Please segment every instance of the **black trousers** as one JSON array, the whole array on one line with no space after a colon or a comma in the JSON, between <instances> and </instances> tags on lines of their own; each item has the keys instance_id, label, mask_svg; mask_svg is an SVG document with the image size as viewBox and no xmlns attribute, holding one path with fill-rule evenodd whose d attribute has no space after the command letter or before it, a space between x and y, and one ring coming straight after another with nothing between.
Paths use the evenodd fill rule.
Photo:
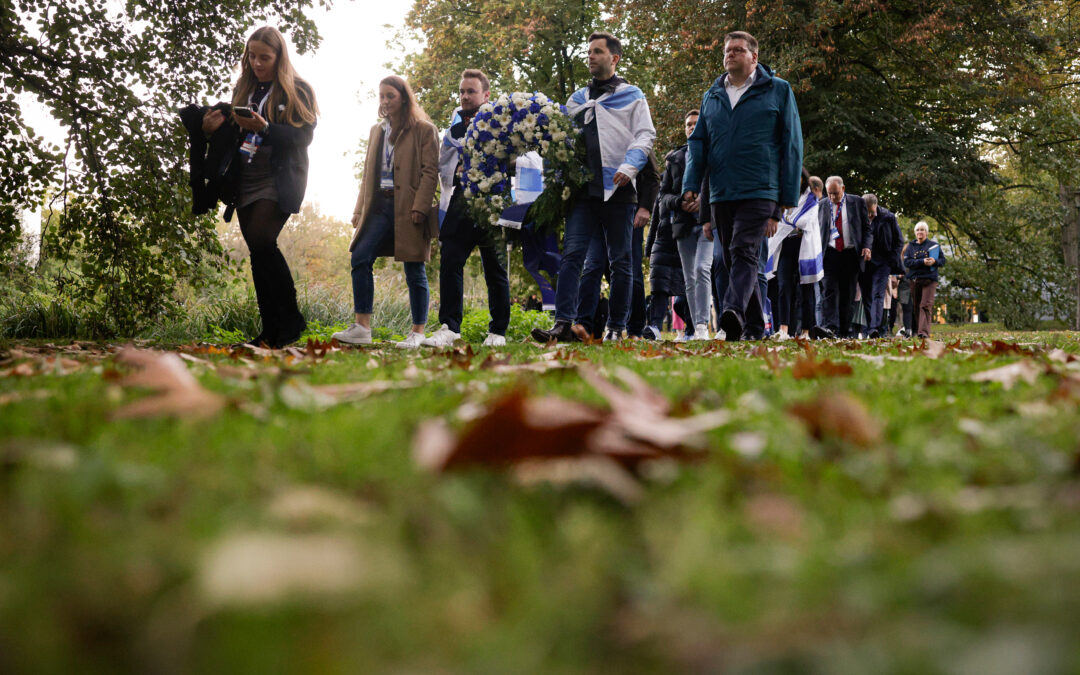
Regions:
<instances>
[{"instance_id":1,"label":"black trousers","mask_svg":"<svg viewBox=\"0 0 1080 675\"><path fill-rule=\"evenodd\" d=\"M306 326L304 319L297 306L296 292L291 272L283 255L277 245L277 239L289 215L281 211L276 201L263 199L236 210L241 231L250 253L250 263L262 325L262 332L257 339L274 347L286 340L290 342L298 338Z\"/></svg>"},{"instance_id":2,"label":"black trousers","mask_svg":"<svg viewBox=\"0 0 1080 675\"><path fill-rule=\"evenodd\" d=\"M824 277L824 294L822 308L822 325L841 337L848 337L851 333L852 309L860 271L858 250L854 248L848 248L840 252L831 247L826 247L823 257Z\"/></svg>"},{"instance_id":3,"label":"black trousers","mask_svg":"<svg viewBox=\"0 0 1080 675\"><path fill-rule=\"evenodd\" d=\"M488 306L491 317L488 332L505 336L510 320L510 291L502 233L493 227L477 227L466 221L440 239L441 255L439 278L440 286L439 320L455 333L460 333L463 316L464 286L463 269L474 248L479 248L484 275L488 291Z\"/></svg>"},{"instance_id":4,"label":"black trousers","mask_svg":"<svg viewBox=\"0 0 1080 675\"><path fill-rule=\"evenodd\" d=\"M746 199L711 204L712 220L719 232L721 244L724 250L724 262L728 270L728 282L723 305L724 312L731 311L737 316L746 333L758 335L764 332L763 305L758 277L759 259L767 221L775 213L776 201L763 199Z\"/></svg>"}]
</instances>

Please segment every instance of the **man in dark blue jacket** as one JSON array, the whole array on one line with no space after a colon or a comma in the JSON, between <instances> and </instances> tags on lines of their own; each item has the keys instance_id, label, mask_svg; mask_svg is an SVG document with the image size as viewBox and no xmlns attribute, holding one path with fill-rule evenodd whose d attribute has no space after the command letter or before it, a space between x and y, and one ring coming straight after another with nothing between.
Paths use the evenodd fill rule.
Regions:
<instances>
[{"instance_id":1,"label":"man in dark blue jacket","mask_svg":"<svg viewBox=\"0 0 1080 675\"><path fill-rule=\"evenodd\" d=\"M763 303L757 282L759 254L763 238L775 233L782 210L798 203L802 165L803 143L799 114L791 86L758 61L758 43L752 35L737 30L724 36L724 62L726 71L704 95L697 126L688 141L688 159L683 181L685 201L697 199L696 187L708 171L712 222L704 225L706 234L711 237L713 227L718 228L730 277L719 322L727 340L760 339L764 333Z\"/></svg>"},{"instance_id":2,"label":"man in dark blue jacket","mask_svg":"<svg viewBox=\"0 0 1080 675\"><path fill-rule=\"evenodd\" d=\"M822 305L824 336L850 337L853 305L859 274L865 262L870 260L873 243L873 233L870 227L866 204L861 197L846 195L843 180L838 176L830 176L825 183L828 198L819 204L819 219L822 241L824 277L824 295Z\"/></svg>"},{"instance_id":3,"label":"man in dark blue jacket","mask_svg":"<svg viewBox=\"0 0 1080 675\"><path fill-rule=\"evenodd\" d=\"M863 299L869 319L869 338L888 337L889 331L884 320L884 300L888 287L890 274L903 274L901 253L904 242L901 230L894 214L878 204L878 198L873 193L866 193L862 198L866 205L872 236L871 256L862 273L859 281Z\"/></svg>"}]
</instances>

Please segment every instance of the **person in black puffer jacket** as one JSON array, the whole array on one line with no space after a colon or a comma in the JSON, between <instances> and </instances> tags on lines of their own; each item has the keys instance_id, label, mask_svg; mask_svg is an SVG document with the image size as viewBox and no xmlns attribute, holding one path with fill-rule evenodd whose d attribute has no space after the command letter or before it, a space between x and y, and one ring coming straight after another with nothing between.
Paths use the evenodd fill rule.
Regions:
<instances>
[{"instance_id":1,"label":"person in black puffer jacket","mask_svg":"<svg viewBox=\"0 0 1080 675\"><path fill-rule=\"evenodd\" d=\"M647 324L644 335L653 339L659 339L663 321L667 310L670 298L676 297L675 312L685 321L688 330L692 330L692 323L685 297L685 284L676 242L672 235L672 225L669 218L661 217L662 208L659 200L653 211L645 252L650 264L650 282L651 290Z\"/></svg>"}]
</instances>

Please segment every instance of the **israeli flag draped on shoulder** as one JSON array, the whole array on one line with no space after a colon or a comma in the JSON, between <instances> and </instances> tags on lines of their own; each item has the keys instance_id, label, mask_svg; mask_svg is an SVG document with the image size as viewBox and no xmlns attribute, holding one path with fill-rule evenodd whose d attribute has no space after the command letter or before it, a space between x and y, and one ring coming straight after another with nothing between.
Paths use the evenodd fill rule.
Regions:
<instances>
[{"instance_id":1,"label":"israeli flag draped on shoulder","mask_svg":"<svg viewBox=\"0 0 1080 675\"><path fill-rule=\"evenodd\" d=\"M438 221L441 228L454 191L454 176L460 161L461 148L463 147L463 139L453 139L451 133L451 129L462 121L461 112L463 108L458 107L453 114L450 124L443 134L439 160L439 176L441 192L438 216Z\"/></svg>"},{"instance_id":2,"label":"israeli flag draped on shoulder","mask_svg":"<svg viewBox=\"0 0 1080 675\"><path fill-rule=\"evenodd\" d=\"M584 110L586 124L596 119L601 152L602 176L605 202L615 191L613 180L615 173L620 172L630 177L636 187L636 175L645 166L656 135L647 101L638 87L622 82L616 87L615 91L590 100L588 96L588 86L578 90L571 96L567 104L567 115L575 117Z\"/></svg>"},{"instance_id":3,"label":"israeli flag draped on shoulder","mask_svg":"<svg viewBox=\"0 0 1080 675\"><path fill-rule=\"evenodd\" d=\"M811 191L807 189L796 208L787 210L778 226L777 231L768 241L768 258L765 270L767 279L775 276L780 252L784 239L796 229L803 231L799 254L800 284L814 283L823 278L823 255L818 227L817 206L817 199Z\"/></svg>"}]
</instances>

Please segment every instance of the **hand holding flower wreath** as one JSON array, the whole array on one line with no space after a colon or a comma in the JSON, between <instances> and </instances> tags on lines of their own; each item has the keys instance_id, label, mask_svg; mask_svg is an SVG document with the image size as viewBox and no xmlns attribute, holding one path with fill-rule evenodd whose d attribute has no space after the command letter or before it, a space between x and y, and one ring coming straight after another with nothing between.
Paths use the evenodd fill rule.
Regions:
<instances>
[{"instance_id":1,"label":"hand holding flower wreath","mask_svg":"<svg viewBox=\"0 0 1080 675\"><path fill-rule=\"evenodd\" d=\"M544 160L544 190L529 209L529 219L541 229L556 228L564 218L569 198L577 188L587 183L591 176L584 160L584 148L577 142L580 132L563 107L541 93L530 94L515 92L482 105L474 117L466 133L462 150L463 189L477 223L497 225L503 210L514 203L511 193L511 179L515 159L528 152L536 150Z\"/></svg>"}]
</instances>

